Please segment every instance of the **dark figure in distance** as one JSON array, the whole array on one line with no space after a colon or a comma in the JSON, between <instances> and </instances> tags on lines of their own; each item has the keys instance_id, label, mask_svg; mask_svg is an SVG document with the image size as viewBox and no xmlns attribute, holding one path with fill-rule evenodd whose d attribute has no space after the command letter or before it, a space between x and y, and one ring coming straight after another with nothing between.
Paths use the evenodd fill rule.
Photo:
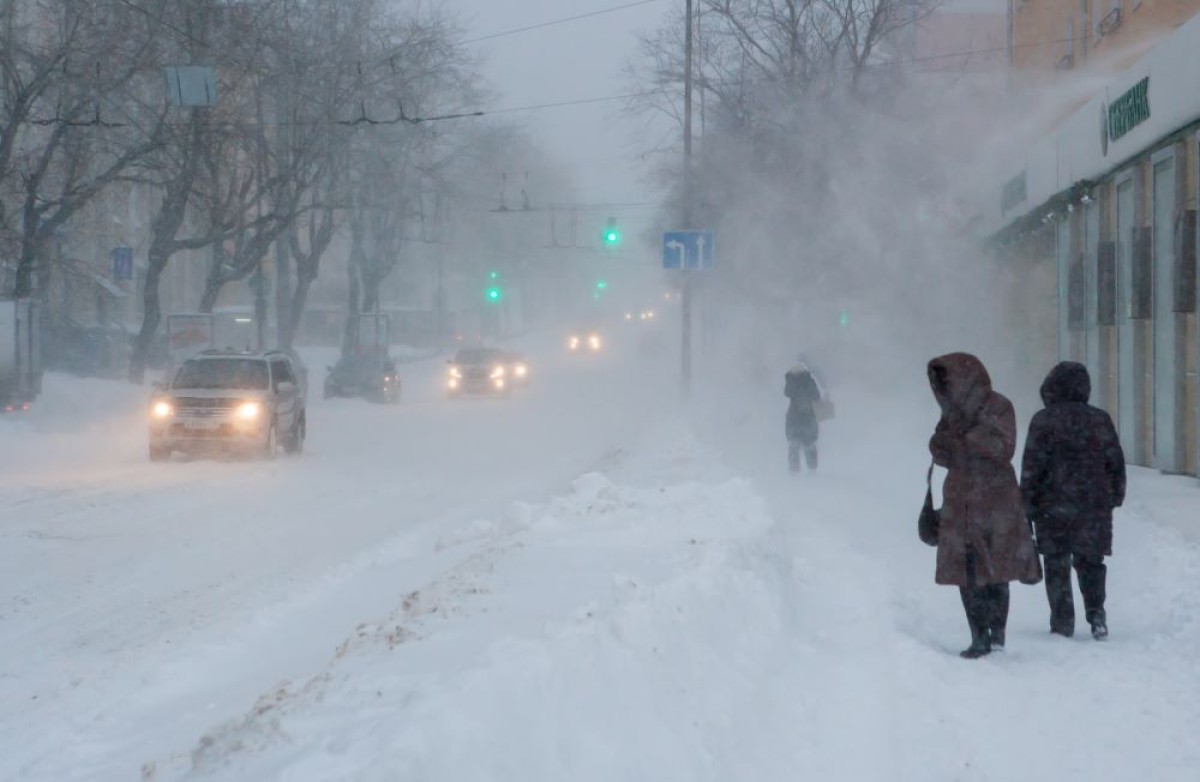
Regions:
<instances>
[{"instance_id":1,"label":"dark figure in distance","mask_svg":"<svg viewBox=\"0 0 1200 782\"><path fill-rule=\"evenodd\" d=\"M1051 632L1072 637L1076 620L1070 570L1073 563L1093 637L1100 641L1109 634L1104 606L1106 595L1106 567L1104 557L1111 554L1113 509L1122 505L1126 487L1125 459L1114 424L1106 412L1090 405L1090 379L1085 365L1065 361L1053 368L1040 388L1045 407L1032 418L1023 455L1021 486L1026 513L1035 526L1038 551L1044 558L1046 588L1051 612Z\"/></svg>"},{"instance_id":2,"label":"dark figure in distance","mask_svg":"<svg viewBox=\"0 0 1200 782\"><path fill-rule=\"evenodd\" d=\"M819 427L814 407L821 398L821 390L811 371L806 364L799 363L785 373L785 395L790 400L785 420L785 432L788 445L789 470L794 473L800 472L800 454L802 449L810 471L817 469Z\"/></svg>"},{"instance_id":3,"label":"dark figure in distance","mask_svg":"<svg viewBox=\"0 0 1200 782\"><path fill-rule=\"evenodd\" d=\"M954 353L930 360L926 372L942 414L929 445L935 464L946 468L937 551L936 584L958 585L973 641L961 655L972 660L1004 646L1009 603L1009 581L1031 584L1041 581L1040 565L1021 501L1021 493L1011 461L1015 451L1016 431L1012 402L992 389L990 377L980 359L965 353Z\"/></svg>"}]
</instances>

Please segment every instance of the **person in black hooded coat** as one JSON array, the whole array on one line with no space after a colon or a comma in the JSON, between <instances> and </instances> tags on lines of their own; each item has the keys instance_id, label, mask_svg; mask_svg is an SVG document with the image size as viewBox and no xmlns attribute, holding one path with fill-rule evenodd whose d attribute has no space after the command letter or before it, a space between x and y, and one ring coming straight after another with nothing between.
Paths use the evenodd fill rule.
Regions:
<instances>
[{"instance_id":1,"label":"person in black hooded coat","mask_svg":"<svg viewBox=\"0 0 1200 782\"><path fill-rule=\"evenodd\" d=\"M1125 458L1113 422L1106 412L1088 404L1091 388L1087 367L1076 362L1063 362L1054 367L1040 388L1045 407L1030 422L1022 464L1021 489L1026 512L1035 529L1038 551L1043 555L1046 588L1051 611L1051 632L1069 637L1073 635L1075 618L1070 570L1074 564L1093 636L1100 640L1109 634L1104 606L1106 595L1106 566L1103 558L1112 553L1113 509L1123 504L1126 486Z\"/></svg>"},{"instance_id":2,"label":"person in black hooded coat","mask_svg":"<svg viewBox=\"0 0 1200 782\"><path fill-rule=\"evenodd\" d=\"M819 426L814 406L822 399L821 389L812 372L806 364L799 363L785 373L785 396L790 400L785 419L785 433L788 445L789 470L794 473L800 472L800 456L802 448L809 470L816 470L818 458L817 445L819 434Z\"/></svg>"}]
</instances>

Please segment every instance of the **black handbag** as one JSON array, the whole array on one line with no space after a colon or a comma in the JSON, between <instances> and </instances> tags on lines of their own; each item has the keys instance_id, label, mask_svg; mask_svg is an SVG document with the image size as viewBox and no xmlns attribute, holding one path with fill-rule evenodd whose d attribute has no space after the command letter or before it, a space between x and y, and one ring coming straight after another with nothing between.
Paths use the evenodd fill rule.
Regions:
<instances>
[{"instance_id":1,"label":"black handbag","mask_svg":"<svg viewBox=\"0 0 1200 782\"><path fill-rule=\"evenodd\" d=\"M927 491L923 506L918 519L918 534L921 541L930 546L937 546L940 522L940 509L933 508L932 481L933 464L931 464L927 476Z\"/></svg>"}]
</instances>

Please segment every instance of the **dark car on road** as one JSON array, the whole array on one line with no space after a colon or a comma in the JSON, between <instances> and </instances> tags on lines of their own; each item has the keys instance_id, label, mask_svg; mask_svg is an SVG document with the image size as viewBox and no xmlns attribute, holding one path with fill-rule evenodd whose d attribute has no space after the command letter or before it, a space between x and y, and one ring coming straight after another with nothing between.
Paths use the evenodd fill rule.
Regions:
<instances>
[{"instance_id":1,"label":"dark car on road","mask_svg":"<svg viewBox=\"0 0 1200 782\"><path fill-rule=\"evenodd\" d=\"M358 354L342 355L337 363L329 368L324 387L324 397L360 397L375 402L389 404L398 402L401 394L401 378L394 360L383 351Z\"/></svg>"},{"instance_id":2,"label":"dark car on road","mask_svg":"<svg viewBox=\"0 0 1200 782\"><path fill-rule=\"evenodd\" d=\"M512 389L511 364L508 352L498 348L484 347L460 348L448 362L446 386L449 395L475 394L506 395Z\"/></svg>"},{"instance_id":3,"label":"dark car on road","mask_svg":"<svg viewBox=\"0 0 1200 782\"><path fill-rule=\"evenodd\" d=\"M187 358L150 400L149 456L152 461L164 461L174 452L235 452L272 459L280 445L291 454L301 452L306 436L306 414L305 393L299 368L286 353L275 351L260 353L212 350Z\"/></svg>"}]
</instances>

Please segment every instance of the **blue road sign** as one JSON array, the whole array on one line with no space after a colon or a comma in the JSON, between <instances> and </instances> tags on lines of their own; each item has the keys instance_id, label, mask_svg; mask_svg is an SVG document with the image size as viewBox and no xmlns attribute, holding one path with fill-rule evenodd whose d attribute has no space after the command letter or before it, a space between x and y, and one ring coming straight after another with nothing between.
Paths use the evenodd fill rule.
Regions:
<instances>
[{"instance_id":1,"label":"blue road sign","mask_svg":"<svg viewBox=\"0 0 1200 782\"><path fill-rule=\"evenodd\" d=\"M691 231L671 231L663 233L663 269L677 269L690 270L699 269L713 269L715 259L715 251L714 232L710 230L695 230Z\"/></svg>"},{"instance_id":2,"label":"blue road sign","mask_svg":"<svg viewBox=\"0 0 1200 782\"><path fill-rule=\"evenodd\" d=\"M133 280L133 251L131 247L123 246L113 248L112 252L113 272L113 276L114 280L123 281Z\"/></svg>"}]
</instances>

